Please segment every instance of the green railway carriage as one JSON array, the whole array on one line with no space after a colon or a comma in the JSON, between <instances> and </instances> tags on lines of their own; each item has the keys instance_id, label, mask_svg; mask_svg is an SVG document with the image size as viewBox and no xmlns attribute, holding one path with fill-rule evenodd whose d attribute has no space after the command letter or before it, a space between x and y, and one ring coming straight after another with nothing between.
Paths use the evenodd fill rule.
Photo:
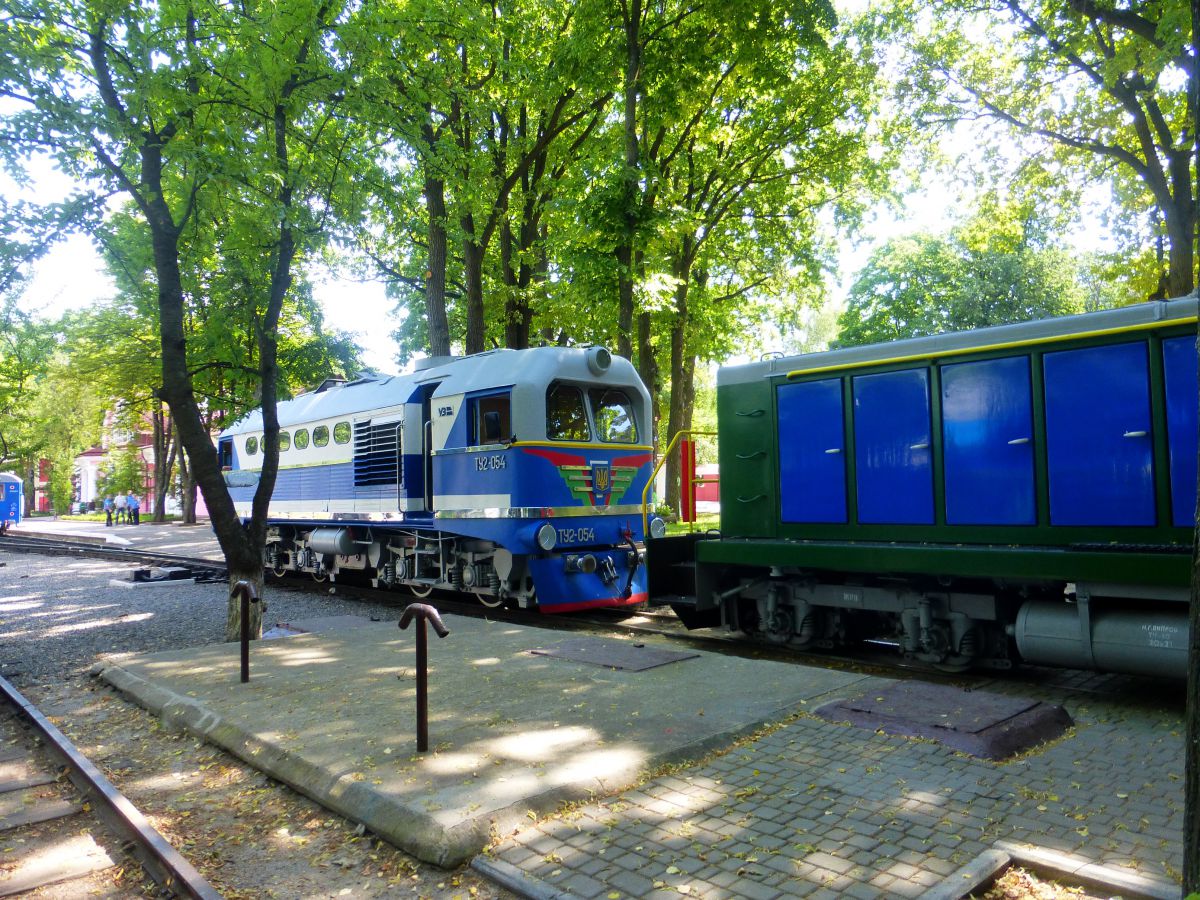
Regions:
<instances>
[{"instance_id":1,"label":"green railway carriage","mask_svg":"<svg viewBox=\"0 0 1200 900\"><path fill-rule=\"evenodd\" d=\"M1197 471L1197 299L1193 297L1094 313L726 367L717 375L722 534L651 542L651 594L670 595L681 618L692 627L721 624L799 647L826 647L861 640L892 641L905 655L950 669L1032 663L1178 676L1185 672L1190 549L1195 522Z\"/></svg>"}]
</instances>

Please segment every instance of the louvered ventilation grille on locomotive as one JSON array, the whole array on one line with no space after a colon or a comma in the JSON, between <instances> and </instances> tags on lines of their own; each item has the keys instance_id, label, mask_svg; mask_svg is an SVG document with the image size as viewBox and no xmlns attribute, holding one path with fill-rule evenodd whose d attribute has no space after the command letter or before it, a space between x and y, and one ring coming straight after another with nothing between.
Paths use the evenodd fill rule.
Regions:
<instances>
[{"instance_id":1,"label":"louvered ventilation grille on locomotive","mask_svg":"<svg viewBox=\"0 0 1200 900\"><path fill-rule=\"evenodd\" d=\"M354 425L355 452L354 457L354 486L359 487L381 485L394 485L400 482L400 423L396 422L374 425L370 422L361 422Z\"/></svg>"}]
</instances>

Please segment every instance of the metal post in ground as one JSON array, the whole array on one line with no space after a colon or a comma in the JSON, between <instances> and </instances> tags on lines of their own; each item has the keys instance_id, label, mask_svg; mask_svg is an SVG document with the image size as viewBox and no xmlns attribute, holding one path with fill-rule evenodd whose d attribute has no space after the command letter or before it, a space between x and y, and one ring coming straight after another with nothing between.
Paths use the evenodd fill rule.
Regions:
<instances>
[{"instance_id":1,"label":"metal post in ground","mask_svg":"<svg viewBox=\"0 0 1200 900\"><path fill-rule=\"evenodd\" d=\"M431 624L440 638L446 637L449 633L435 608L426 604L410 604L405 610L399 622L399 628L404 630L414 618L419 619L416 635L417 728L417 752L424 752L428 750L428 712L427 693L428 685L426 620Z\"/></svg>"},{"instance_id":2,"label":"metal post in ground","mask_svg":"<svg viewBox=\"0 0 1200 900\"><path fill-rule=\"evenodd\" d=\"M249 652L250 604L259 602L254 586L249 582L242 580L235 584L231 594L239 597L240 603L241 683L249 683Z\"/></svg>"}]
</instances>

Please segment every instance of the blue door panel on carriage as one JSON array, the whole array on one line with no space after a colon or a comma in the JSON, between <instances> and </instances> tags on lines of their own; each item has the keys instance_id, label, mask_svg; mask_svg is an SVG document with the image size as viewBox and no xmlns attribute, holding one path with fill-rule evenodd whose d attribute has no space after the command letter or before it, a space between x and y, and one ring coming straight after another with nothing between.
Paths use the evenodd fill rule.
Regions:
<instances>
[{"instance_id":1,"label":"blue door panel on carriage","mask_svg":"<svg viewBox=\"0 0 1200 900\"><path fill-rule=\"evenodd\" d=\"M928 369L915 369L858 376L852 379L857 499L857 519L860 523L883 524L934 524L934 510L929 383Z\"/></svg>"},{"instance_id":2,"label":"blue door panel on carriage","mask_svg":"<svg viewBox=\"0 0 1200 900\"><path fill-rule=\"evenodd\" d=\"M1036 505L1031 382L1029 357L1021 356L948 365L941 367L942 414L946 521L952 525L1036 525Z\"/></svg>"},{"instance_id":3,"label":"blue door panel on carriage","mask_svg":"<svg viewBox=\"0 0 1200 900\"><path fill-rule=\"evenodd\" d=\"M816 381L781 385L777 391L781 516L783 523L845 523L847 519L844 418L841 377Z\"/></svg>"},{"instance_id":4,"label":"blue door panel on carriage","mask_svg":"<svg viewBox=\"0 0 1200 900\"><path fill-rule=\"evenodd\" d=\"M1148 351L1146 341L1126 343L1048 353L1044 356L1047 448L1051 524L1058 526L1118 525L1131 526L1153 526L1156 522Z\"/></svg>"},{"instance_id":5,"label":"blue door panel on carriage","mask_svg":"<svg viewBox=\"0 0 1200 900\"><path fill-rule=\"evenodd\" d=\"M1196 337L1188 336L1165 340L1163 344L1167 431L1169 440L1169 459L1171 486L1172 525L1194 528L1197 503L1198 416L1196 397L1198 378L1198 362Z\"/></svg>"}]
</instances>

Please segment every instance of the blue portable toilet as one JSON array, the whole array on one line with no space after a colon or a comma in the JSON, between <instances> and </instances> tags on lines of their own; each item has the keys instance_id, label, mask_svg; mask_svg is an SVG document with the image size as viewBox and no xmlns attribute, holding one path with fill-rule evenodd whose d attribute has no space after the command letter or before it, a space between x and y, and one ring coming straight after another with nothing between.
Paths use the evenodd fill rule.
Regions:
<instances>
[{"instance_id":1,"label":"blue portable toilet","mask_svg":"<svg viewBox=\"0 0 1200 900\"><path fill-rule=\"evenodd\" d=\"M18 476L7 473L0 473L0 534L21 521L23 506L22 494L23 486L22 479Z\"/></svg>"}]
</instances>

